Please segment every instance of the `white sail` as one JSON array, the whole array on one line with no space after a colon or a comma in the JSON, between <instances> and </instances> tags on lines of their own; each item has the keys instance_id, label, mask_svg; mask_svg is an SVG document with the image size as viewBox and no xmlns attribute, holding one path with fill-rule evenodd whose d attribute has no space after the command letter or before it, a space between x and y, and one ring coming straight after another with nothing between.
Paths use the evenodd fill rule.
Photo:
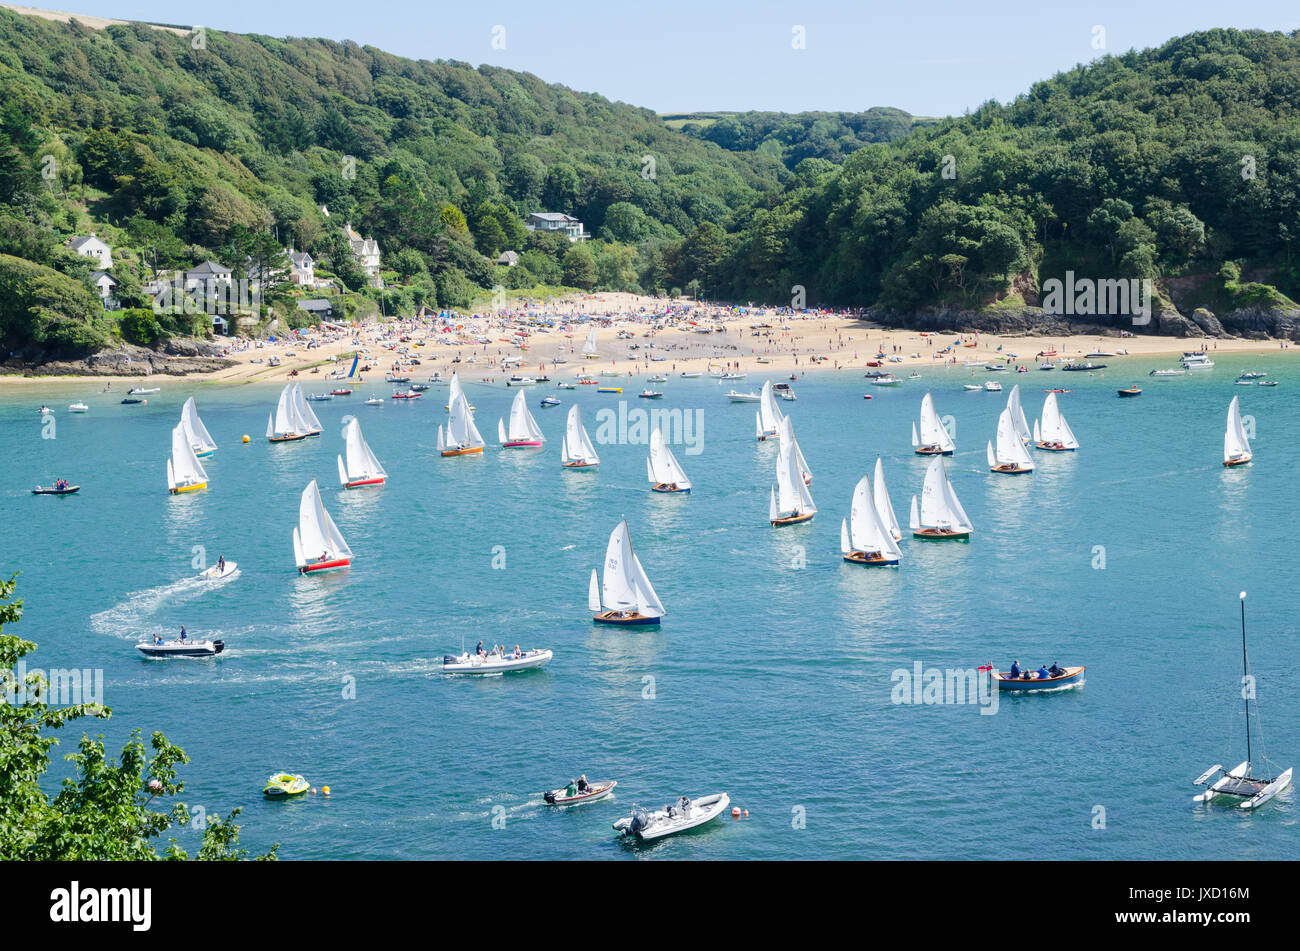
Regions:
<instances>
[{"instance_id":1,"label":"white sail","mask_svg":"<svg viewBox=\"0 0 1300 951\"><path fill-rule=\"evenodd\" d=\"M462 391L451 405L446 436L447 446L454 449L482 448L484 442L474 423L472 413Z\"/></svg>"},{"instance_id":2,"label":"white sail","mask_svg":"<svg viewBox=\"0 0 1300 951\"><path fill-rule=\"evenodd\" d=\"M793 434L793 424L789 417L783 417L779 422L777 427L780 437L782 451L789 450L792 454L802 482L810 484L813 478L806 460Z\"/></svg>"},{"instance_id":3,"label":"white sail","mask_svg":"<svg viewBox=\"0 0 1300 951\"><path fill-rule=\"evenodd\" d=\"M562 435L561 452L561 458L562 464L567 464L570 460L568 449L568 441L567 430L566 433Z\"/></svg>"},{"instance_id":4,"label":"white sail","mask_svg":"<svg viewBox=\"0 0 1300 951\"><path fill-rule=\"evenodd\" d=\"M816 512L816 508L804 478L805 474L799 463L800 454L790 418L786 416L781 423L781 445L777 463L777 500L778 512L783 516L808 514Z\"/></svg>"},{"instance_id":5,"label":"white sail","mask_svg":"<svg viewBox=\"0 0 1300 951\"><path fill-rule=\"evenodd\" d=\"M500 419L498 421L498 442L503 445L509 441L508 434L505 425L504 420Z\"/></svg>"},{"instance_id":6,"label":"white sail","mask_svg":"<svg viewBox=\"0 0 1300 951\"><path fill-rule=\"evenodd\" d=\"M191 444L188 430L183 423L179 423L172 431L172 444L170 480L175 483L168 488L202 485L208 481L207 474L197 457Z\"/></svg>"},{"instance_id":7,"label":"white sail","mask_svg":"<svg viewBox=\"0 0 1300 951\"><path fill-rule=\"evenodd\" d=\"M1040 434L1043 442L1052 443L1059 443L1067 449L1077 449L1079 444L1059 408L1056 393L1049 393L1045 401L1041 419Z\"/></svg>"},{"instance_id":8,"label":"white sail","mask_svg":"<svg viewBox=\"0 0 1300 951\"><path fill-rule=\"evenodd\" d=\"M318 419L306 401L300 384L296 382L293 386L293 395L294 411L300 422L301 427L299 431L311 434L321 432L322 427Z\"/></svg>"},{"instance_id":9,"label":"white sail","mask_svg":"<svg viewBox=\"0 0 1300 951\"><path fill-rule=\"evenodd\" d=\"M1029 426L1020 401L1019 384L1014 385L1008 398L1007 408L1011 415L1016 434L1024 442L1028 442L1031 436Z\"/></svg>"},{"instance_id":10,"label":"white sail","mask_svg":"<svg viewBox=\"0 0 1300 951\"><path fill-rule=\"evenodd\" d=\"M901 530L892 505L885 480L882 460L878 457L875 466L874 474L873 497L876 508L882 523L895 540L901 540L902 536Z\"/></svg>"},{"instance_id":11,"label":"white sail","mask_svg":"<svg viewBox=\"0 0 1300 951\"><path fill-rule=\"evenodd\" d=\"M887 559L899 558L901 554L893 537L882 522L873 497L871 478L864 475L855 486L850 515L849 532L850 550L866 552L878 552Z\"/></svg>"},{"instance_id":12,"label":"white sail","mask_svg":"<svg viewBox=\"0 0 1300 951\"><path fill-rule=\"evenodd\" d=\"M457 371L454 371L449 385L447 406L449 410L459 396L463 394L463 390L459 380Z\"/></svg>"},{"instance_id":13,"label":"white sail","mask_svg":"<svg viewBox=\"0 0 1300 951\"><path fill-rule=\"evenodd\" d=\"M849 554L852 550L847 521L843 518L841 522L840 541L841 550L842 554Z\"/></svg>"},{"instance_id":14,"label":"white sail","mask_svg":"<svg viewBox=\"0 0 1300 951\"><path fill-rule=\"evenodd\" d=\"M272 436L280 437L301 434L306 431L300 423L294 407L292 384L286 384L282 390L279 398L274 416L274 428L268 430L268 438Z\"/></svg>"},{"instance_id":15,"label":"white sail","mask_svg":"<svg viewBox=\"0 0 1300 951\"><path fill-rule=\"evenodd\" d=\"M300 567L311 561L323 560L330 561L351 557L352 553L333 520L323 506L317 483L313 479L303 492L300 502L299 523L294 541Z\"/></svg>"},{"instance_id":16,"label":"white sail","mask_svg":"<svg viewBox=\"0 0 1300 951\"><path fill-rule=\"evenodd\" d=\"M674 484L680 489L690 489L692 485L665 440L660 429L656 427L651 436L649 461L649 473L652 484Z\"/></svg>"},{"instance_id":17,"label":"white sail","mask_svg":"<svg viewBox=\"0 0 1300 951\"><path fill-rule=\"evenodd\" d=\"M587 337L584 342L583 347L583 351L584 355L593 356L597 355L596 329L592 328L589 332Z\"/></svg>"},{"instance_id":18,"label":"white sail","mask_svg":"<svg viewBox=\"0 0 1300 951\"><path fill-rule=\"evenodd\" d=\"M273 419L274 413L268 413L268 423L266 431L266 437L269 439L275 435Z\"/></svg>"},{"instance_id":19,"label":"white sail","mask_svg":"<svg viewBox=\"0 0 1300 951\"><path fill-rule=\"evenodd\" d=\"M911 429L911 445L915 448L919 448L920 444L917 431L916 423L913 421Z\"/></svg>"},{"instance_id":20,"label":"white sail","mask_svg":"<svg viewBox=\"0 0 1300 951\"><path fill-rule=\"evenodd\" d=\"M597 571L594 567L591 572L589 587L589 609L594 613L600 613L602 609L600 598L600 587L597 575Z\"/></svg>"},{"instance_id":21,"label":"white sail","mask_svg":"<svg viewBox=\"0 0 1300 951\"><path fill-rule=\"evenodd\" d=\"M570 407L566 422L566 444L565 449L570 460L591 465L599 464L599 458L582 423L579 409L576 404Z\"/></svg>"},{"instance_id":22,"label":"white sail","mask_svg":"<svg viewBox=\"0 0 1300 951\"><path fill-rule=\"evenodd\" d=\"M769 520L776 520L779 516L779 512L777 504L775 488L770 489L769 514Z\"/></svg>"},{"instance_id":23,"label":"white sail","mask_svg":"<svg viewBox=\"0 0 1300 951\"><path fill-rule=\"evenodd\" d=\"M177 485L175 478L171 457L169 456L167 460L166 467L167 480L169 492L175 489Z\"/></svg>"},{"instance_id":24,"label":"white sail","mask_svg":"<svg viewBox=\"0 0 1300 951\"><path fill-rule=\"evenodd\" d=\"M776 433L783 417L777 405L772 383L768 380L764 382L760 396L759 421L759 429L760 435L770 435Z\"/></svg>"},{"instance_id":25,"label":"white sail","mask_svg":"<svg viewBox=\"0 0 1300 951\"><path fill-rule=\"evenodd\" d=\"M1228 410L1224 444L1224 461L1228 462L1251 458L1252 452L1244 427L1240 411L1238 398L1234 395Z\"/></svg>"},{"instance_id":26,"label":"white sail","mask_svg":"<svg viewBox=\"0 0 1300 951\"><path fill-rule=\"evenodd\" d=\"M909 524L910 531L918 531L921 527L919 515L918 502L917 496L913 495L911 501Z\"/></svg>"},{"instance_id":27,"label":"white sail","mask_svg":"<svg viewBox=\"0 0 1300 951\"><path fill-rule=\"evenodd\" d=\"M920 445L928 447L932 446L937 447L944 452L951 452L955 450L955 445L947 430L943 425L937 413L931 394L927 392L923 398L922 402L920 424Z\"/></svg>"},{"instance_id":28,"label":"white sail","mask_svg":"<svg viewBox=\"0 0 1300 951\"><path fill-rule=\"evenodd\" d=\"M918 524L923 529L945 529L955 532L969 532L972 527L947 478L942 458L937 456L931 462L925 478L920 504Z\"/></svg>"},{"instance_id":29,"label":"white sail","mask_svg":"<svg viewBox=\"0 0 1300 951\"><path fill-rule=\"evenodd\" d=\"M1017 468L1032 470L1034 466L1028 451L1017 430L1010 408L1003 410L999 417L996 439L996 447L990 442L990 468L1009 465Z\"/></svg>"},{"instance_id":30,"label":"white sail","mask_svg":"<svg viewBox=\"0 0 1300 951\"><path fill-rule=\"evenodd\" d=\"M525 391L521 389L512 402L508 427L500 419L498 430L500 442L544 441L539 427L526 405Z\"/></svg>"},{"instance_id":31,"label":"white sail","mask_svg":"<svg viewBox=\"0 0 1300 951\"><path fill-rule=\"evenodd\" d=\"M629 530L626 521L621 521L611 534L607 546L601 590L601 600L606 610L625 611L634 611L650 617L661 617L666 613L632 548Z\"/></svg>"},{"instance_id":32,"label":"white sail","mask_svg":"<svg viewBox=\"0 0 1300 951\"><path fill-rule=\"evenodd\" d=\"M386 478L387 474L374 455L363 436L359 421L353 417L345 428L346 456L346 466L343 465L343 457L340 457L340 472L347 475L345 482L352 482Z\"/></svg>"},{"instance_id":33,"label":"white sail","mask_svg":"<svg viewBox=\"0 0 1300 951\"><path fill-rule=\"evenodd\" d=\"M1033 428L1033 440L1036 444L1042 442L1041 432L1038 418L1036 419Z\"/></svg>"},{"instance_id":34,"label":"white sail","mask_svg":"<svg viewBox=\"0 0 1300 951\"><path fill-rule=\"evenodd\" d=\"M441 452L446 449L446 445L443 426L439 424L437 432L437 451Z\"/></svg>"},{"instance_id":35,"label":"white sail","mask_svg":"<svg viewBox=\"0 0 1300 951\"><path fill-rule=\"evenodd\" d=\"M194 398L190 397L186 401L183 407L181 419L183 425L185 425L190 438L190 442L196 453L212 453L218 448L198 415Z\"/></svg>"}]
</instances>

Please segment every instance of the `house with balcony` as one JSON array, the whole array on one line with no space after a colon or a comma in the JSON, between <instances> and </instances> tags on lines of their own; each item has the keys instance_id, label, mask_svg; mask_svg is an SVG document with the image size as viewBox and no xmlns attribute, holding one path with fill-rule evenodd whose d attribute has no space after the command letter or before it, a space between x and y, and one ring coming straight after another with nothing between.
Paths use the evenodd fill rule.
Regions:
<instances>
[{"instance_id":1,"label":"house with balcony","mask_svg":"<svg viewBox=\"0 0 1300 951\"><path fill-rule=\"evenodd\" d=\"M564 213L546 212L531 213L525 221L526 229L532 231L549 231L562 233L572 242L586 240L588 236L581 221Z\"/></svg>"}]
</instances>

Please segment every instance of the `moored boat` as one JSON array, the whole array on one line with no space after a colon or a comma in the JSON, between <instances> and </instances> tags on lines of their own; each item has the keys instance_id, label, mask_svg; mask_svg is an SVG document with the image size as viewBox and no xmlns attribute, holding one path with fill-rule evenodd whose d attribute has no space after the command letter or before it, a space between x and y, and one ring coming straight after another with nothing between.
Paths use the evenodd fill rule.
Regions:
<instances>
[{"instance_id":1,"label":"moored boat","mask_svg":"<svg viewBox=\"0 0 1300 951\"><path fill-rule=\"evenodd\" d=\"M702 825L714 819L725 811L731 803L726 791L693 799L685 796L680 797L675 804L652 812L634 805L631 815L613 822L613 828L624 835L644 841L652 841Z\"/></svg>"},{"instance_id":2,"label":"moored boat","mask_svg":"<svg viewBox=\"0 0 1300 951\"><path fill-rule=\"evenodd\" d=\"M269 798L288 798L309 792L310 786L303 776L284 772L271 774L262 792Z\"/></svg>"},{"instance_id":3,"label":"moored boat","mask_svg":"<svg viewBox=\"0 0 1300 951\"><path fill-rule=\"evenodd\" d=\"M1122 398L1130 398L1140 396L1143 391L1135 384L1134 384L1127 388L1122 388L1117 390L1118 396Z\"/></svg>"}]
</instances>

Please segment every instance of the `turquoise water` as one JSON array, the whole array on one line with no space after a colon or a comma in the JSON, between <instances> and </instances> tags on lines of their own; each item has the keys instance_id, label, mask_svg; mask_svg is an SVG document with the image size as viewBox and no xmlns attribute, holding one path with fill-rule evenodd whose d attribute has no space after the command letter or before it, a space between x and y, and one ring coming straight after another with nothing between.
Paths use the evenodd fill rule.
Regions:
<instances>
[{"instance_id":1,"label":"turquoise water","mask_svg":"<svg viewBox=\"0 0 1300 951\"><path fill-rule=\"evenodd\" d=\"M1217 358L1213 372L1157 382L1145 371L1171 361L1112 361L1107 374L998 374L1006 388L1019 381L1031 424L1048 385L1074 388L1060 403L1083 448L1076 454L1035 453L1036 473L1015 479L988 474L983 456L1007 394L963 392L971 371L932 369L894 389L867 386L858 373L811 375L797 383L792 412L821 514L809 525L775 531L765 521L777 447L753 441L754 405L727 403L716 381L671 379L656 409L700 409L704 452L677 455L696 487L688 498L647 492L644 445L602 445L599 473L566 473L557 464L565 411L577 400L594 439L598 407L616 407L621 397L538 386L527 394L548 448L443 460L434 451L445 388L411 404L360 405L369 388L315 407L323 437L273 447L261 437L279 387L166 384L145 406L123 406L92 384L7 388L0 395L0 440L9 462L0 498L6 535L0 570L20 569L26 613L16 632L41 644L31 665L103 669L110 722L82 722L118 747L132 728L163 731L190 754L185 801L217 813L242 805L243 844L260 850L279 840L282 858L1294 858L1300 843L1295 795L1289 790L1254 816L1193 805L1191 781L1209 765L1243 760L1237 591L1248 589L1252 657L1269 754L1283 767L1296 764L1300 712L1294 615L1296 392L1300 379L1291 353ZM970 545L905 542L902 570L861 569L838 558L839 527L856 482L881 454L901 524L927 464L909 450L910 425L926 388L957 426L950 478L976 528ZM973 705L893 704L894 670L1007 665L1013 656L1028 664L1087 664L1087 686L1053 695L1003 698L994 716ZM661 631L595 628L586 611L587 579L620 515L668 612ZM639 849L617 842L609 824L635 802L651 806L723 789L751 816ZM349 572L300 579L289 542L301 491L312 477L357 557ZM206 493L169 498L164 473L170 430L190 394L218 445ZM546 671L485 679L445 678L441 658L479 640L553 648ZM335 476L344 415L354 413L392 480L381 490L342 492ZM174 633L183 622L194 635L224 638L228 651L216 660L143 661L132 646L139 634ZM617 799L561 813L546 810L537 794L578 774L620 780ZM1220 466L1225 412L1233 394L1256 425L1254 465L1231 471ZM332 797L268 803L259 794L266 775L283 768L334 788ZM242 574L223 586L194 584L194 545L239 562ZM488 442L515 391L466 383ZM28 489L59 474L83 485L80 497L37 498ZM1233 387L1245 368L1269 370L1279 388ZM40 402L56 409L56 439L41 439ZM1143 397L1120 401L1114 390L1137 379ZM78 397L92 405L84 417L65 410ZM643 410L636 381L621 398ZM549 391L564 405L538 408Z\"/></svg>"}]
</instances>

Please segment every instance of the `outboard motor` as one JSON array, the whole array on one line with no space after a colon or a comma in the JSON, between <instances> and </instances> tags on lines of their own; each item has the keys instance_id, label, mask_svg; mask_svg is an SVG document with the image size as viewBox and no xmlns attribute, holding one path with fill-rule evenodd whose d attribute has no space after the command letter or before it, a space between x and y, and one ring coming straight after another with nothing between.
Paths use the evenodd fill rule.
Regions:
<instances>
[{"instance_id":1,"label":"outboard motor","mask_svg":"<svg viewBox=\"0 0 1300 951\"><path fill-rule=\"evenodd\" d=\"M635 834L645 829L649 823L649 816L644 808L638 806L633 809L632 820L629 827L629 831Z\"/></svg>"},{"instance_id":2,"label":"outboard motor","mask_svg":"<svg viewBox=\"0 0 1300 951\"><path fill-rule=\"evenodd\" d=\"M444 666L449 665L457 663L459 659L457 657L450 655L444 655Z\"/></svg>"},{"instance_id":3,"label":"outboard motor","mask_svg":"<svg viewBox=\"0 0 1300 951\"><path fill-rule=\"evenodd\" d=\"M214 653L221 653L224 649L224 642L220 640L213 641Z\"/></svg>"},{"instance_id":4,"label":"outboard motor","mask_svg":"<svg viewBox=\"0 0 1300 951\"><path fill-rule=\"evenodd\" d=\"M555 795L553 791L547 791L543 793L544 801L550 804L554 804L556 799Z\"/></svg>"}]
</instances>

